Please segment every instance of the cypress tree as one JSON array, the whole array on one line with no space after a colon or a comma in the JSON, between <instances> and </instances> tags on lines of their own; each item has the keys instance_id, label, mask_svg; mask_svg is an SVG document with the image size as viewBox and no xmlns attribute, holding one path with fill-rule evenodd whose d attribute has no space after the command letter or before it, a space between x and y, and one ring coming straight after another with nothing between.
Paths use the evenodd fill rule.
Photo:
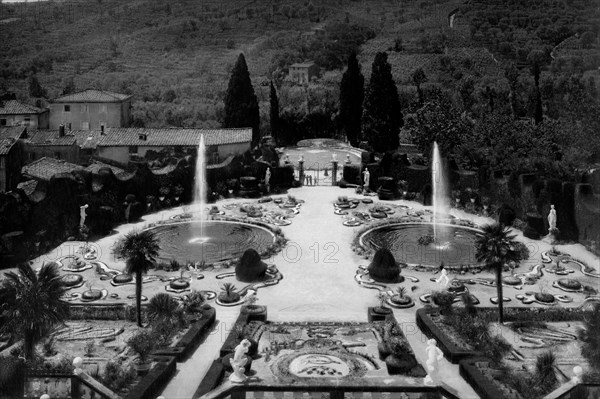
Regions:
<instances>
[{"instance_id":1,"label":"cypress tree","mask_svg":"<svg viewBox=\"0 0 600 399\"><path fill-rule=\"evenodd\" d=\"M271 135L277 144L279 140L279 130L280 126L279 111L279 103L277 93L272 80L270 83L270 115Z\"/></svg>"},{"instance_id":2,"label":"cypress tree","mask_svg":"<svg viewBox=\"0 0 600 399\"><path fill-rule=\"evenodd\" d=\"M257 146L260 136L260 132L259 127L260 121L258 101L253 88L245 58L243 54L240 54L231 74L226 95L224 102L225 103L223 128L233 128L252 127L252 146Z\"/></svg>"},{"instance_id":3,"label":"cypress tree","mask_svg":"<svg viewBox=\"0 0 600 399\"><path fill-rule=\"evenodd\" d=\"M364 78L360 70L360 66L357 59L356 53L352 52L349 57L347 70L343 74L340 87L340 123L351 145L357 147L360 140L361 126L361 122L363 110L364 92Z\"/></svg>"},{"instance_id":4,"label":"cypress tree","mask_svg":"<svg viewBox=\"0 0 600 399\"><path fill-rule=\"evenodd\" d=\"M362 124L363 137L367 138L370 144L376 152L395 151L399 145L399 130L403 123L402 114L400 108L400 102L396 86L392 76L391 67L387 60L387 55L384 51L376 54L372 67L372 71L369 85L366 91Z\"/></svg>"},{"instance_id":5,"label":"cypress tree","mask_svg":"<svg viewBox=\"0 0 600 399\"><path fill-rule=\"evenodd\" d=\"M28 89L30 97L37 98L42 97L46 97L46 93L45 89L43 89L40 83L35 74L33 74L29 76L28 85Z\"/></svg>"}]
</instances>

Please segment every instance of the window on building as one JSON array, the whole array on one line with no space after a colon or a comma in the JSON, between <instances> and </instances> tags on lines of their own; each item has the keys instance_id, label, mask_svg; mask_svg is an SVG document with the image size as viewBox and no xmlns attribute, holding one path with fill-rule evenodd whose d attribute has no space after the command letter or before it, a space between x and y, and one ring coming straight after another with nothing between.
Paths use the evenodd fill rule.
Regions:
<instances>
[{"instance_id":1,"label":"window on building","mask_svg":"<svg viewBox=\"0 0 600 399\"><path fill-rule=\"evenodd\" d=\"M70 112L71 110L71 109L70 105L64 105L64 112Z\"/></svg>"},{"instance_id":2,"label":"window on building","mask_svg":"<svg viewBox=\"0 0 600 399\"><path fill-rule=\"evenodd\" d=\"M88 122L82 122L81 124L81 128L84 130L89 130L90 126L90 123Z\"/></svg>"},{"instance_id":3,"label":"window on building","mask_svg":"<svg viewBox=\"0 0 600 399\"><path fill-rule=\"evenodd\" d=\"M54 158L59 159L61 159L61 153L59 152L54 152Z\"/></svg>"},{"instance_id":4,"label":"window on building","mask_svg":"<svg viewBox=\"0 0 600 399\"><path fill-rule=\"evenodd\" d=\"M5 167L5 157L0 157L0 169L4 169Z\"/></svg>"},{"instance_id":5,"label":"window on building","mask_svg":"<svg viewBox=\"0 0 600 399\"><path fill-rule=\"evenodd\" d=\"M29 117L26 117L25 116L24 121L23 125L25 126L29 126L31 125L31 121Z\"/></svg>"},{"instance_id":6,"label":"window on building","mask_svg":"<svg viewBox=\"0 0 600 399\"><path fill-rule=\"evenodd\" d=\"M7 124L7 120L5 119L0 119L0 126L6 126Z\"/></svg>"},{"instance_id":7,"label":"window on building","mask_svg":"<svg viewBox=\"0 0 600 399\"><path fill-rule=\"evenodd\" d=\"M89 112L89 108L88 104L81 104L81 112L83 113L87 113Z\"/></svg>"},{"instance_id":8,"label":"window on building","mask_svg":"<svg viewBox=\"0 0 600 399\"><path fill-rule=\"evenodd\" d=\"M32 162L35 160L35 153L31 152L29 154L29 161Z\"/></svg>"},{"instance_id":9,"label":"window on building","mask_svg":"<svg viewBox=\"0 0 600 399\"><path fill-rule=\"evenodd\" d=\"M138 146L129 146L129 154L136 155L137 155L138 151Z\"/></svg>"},{"instance_id":10,"label":"window on building","mask_svg":"<svg viewBox=\"0 0 600 399\"><path fill-rule=\"evenodd\" d=\"M107 105L105 104L101 104L100 107L100 112L105 113L107 112Z\"/></svg>"}]
</instances>

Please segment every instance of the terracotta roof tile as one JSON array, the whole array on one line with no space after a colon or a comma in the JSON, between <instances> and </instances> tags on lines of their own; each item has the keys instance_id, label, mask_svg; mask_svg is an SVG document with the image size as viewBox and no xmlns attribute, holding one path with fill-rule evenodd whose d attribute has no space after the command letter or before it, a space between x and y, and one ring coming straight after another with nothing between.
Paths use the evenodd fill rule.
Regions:
<instances>
[{"instance_id":1,"label":"terracotta roof tile","mask_svg":"<svg viewBox=\"0 0 600 399\"><path fill-rule=\"evenodd\" d=\"M19 183L17 187L18 189L22 189L29 198L36 190L38 185L38 181L34 180L27 180L27 181Z\"/></svg>"},{"instance_id":2,"label":"terracotta roof tile","mask_svg":"<svg viewBox=\"0 0 600 399\"><path fill-rule=\"evenodd\" d=\"M88 89L83 91L66 95L53 99L52 102L59 103L67 103L90 102L108 103L121 102L131 97L131 95L124 94L107 91L98 90L92 89Z\"/></svg>"},{"instance_id":3,"label":"terracotta roof tile","mask_svg":"<svg viewBox=\"0 0 600 399\"><path fill-rule=\"evenodd\" d=\"M20 126L16 126L14 127L8 127L0 128L0 155L7 155L10 151L13 146L23 135L27 128Z\"/></svg>"},{"instance_id":4,"label":"terracotta roof tile","mask_svg":"<svg viewBox=\"0 0 600 399\"><path fill-rule=\"evenodd\" d=\"M99 147L132 146L197 146L201 135L205 135L205 146L251 142L252 137L252 128L218 129L173 128L108 128L98 144ZM145 135L146 140L139 138Z\"/></svg>"},{"instance_id":5,"label":"terracotta roof tile","mask_svg":"<svg viewBox=\"0 0 600 399\"><path fill-rule=\"evenodd\" d=\"M87 170L94 174L97 174L100 169L103 168L108 168L112 170L115 176L127 175L129 173L124 170L124 169L108 164L95 160L94 162L85 168Z\"/></svg>"},{"instance_id":6,"label":"terracotta roof tile","mask_svg":"<svg viewBox=\"0 0 600 399\"><path fill-rule=\"evenodd\" d=\"M22 138L25 131L26 131L26 127L22 126L13 126L9 127L4 127L0 128L0 139L5 139L10 138L17 139Z\"/></svg>"},{"instance_id":7,"label":"terracotta roof tile","mask_svg":"<svg viewBox=\"0 0 600 399\"><path fill-rule=\"evenodd\" d=\"M30 114L37 114L45 112L46 110L38 108L34 106L16 101L17 100L9 100L4 103L0 108L0 115Z\"/></svg>"},{"instance_id":8,"label":"terracotta roof tile","mask_svg":"<svg viewBox=\"0 0 600 399\"><path fill-rule=\"evenodd\" d=\"M76 170L80 170L85 169L81 166L52 158L44 157L27 165L22 168L22 174L34 179L49 181L54 175L62 173L69 173Z\"/></svg>"},{"instance_id":9,"label":"terracotta roof tile","mask_svg":"<svg viewBox=\"0 0 600 399\"><path fill-rule=\"evenodd\" d=\"M76 144L84 149L95 149L101 137L101 132L98 130L74 130L66 131L66 135L60 138L58 130L36 130L31 133L30 143L34 145L71 145Z\"/></svg>"}]
</instances>

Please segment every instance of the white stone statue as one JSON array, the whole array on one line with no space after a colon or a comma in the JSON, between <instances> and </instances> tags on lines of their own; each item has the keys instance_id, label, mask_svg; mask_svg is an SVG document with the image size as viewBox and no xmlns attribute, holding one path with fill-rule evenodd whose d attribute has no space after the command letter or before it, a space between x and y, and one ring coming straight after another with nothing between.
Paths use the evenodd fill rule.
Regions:
<instances>
[{"instance_id":1,"label":"white stone statue","mask_svg":"<svg viewBox=\"0 0 600 399\"><path fill-rule=\"evenodd\" d=\"M351 163L350 156L349 154L346 154L346 158L345 162L346 164L350 164Z\"/></svg>"},{"instance_id":2,"label":"white stone statue","mask_svg":"<svg viewBox=\"0 0 600 399\"><path fill-rule=\"evenodd\" d=\"M286 153L284 157L284 163L288 164L290 162L289 159L289 153Z\"/></svg>"},{"instance_id":3,"label":"white stone statue","mask_svg":"<svg viewBox=\"0 0 600 399\"><path fill-rule=\"evenodd\" d=\"M556 230L556 226L557 216L556 211L554 205L551 205L551 209L548 215L549 231L551 231Z\"/></svg>"},{"instance_id":4,"label":"white stone statue","mask_svg":"<svg viewBox=\"0 0 600 399\"><path fill-rule=\"evenodd\" d=\"M233 372L229 378L230 382L237 383L241 383L245 381L248 377L244 374L245 370L245 366L248 362L248 358L246 355L248 352L251 344L249 340L245 339L235 348L234 356L230 360L231 365L233 369Z\"/></svg>"},{"instance_id":5,"label":"white stone statue","mask_svg":"<svg viewBox=\"0 0 600 399\"><path fill-rule=\"evenodd\" d=\"M80 228L83 228L84 226L85 221L86 217L86 210L89 206L90 205L86 204L80 207Z\"/></svg>"},{"instance_id":6,"label":"white stone statue","mask_svg":"<svg viewBox=\"0 0 600 399\"><path fill-rule=\"evenodd\" d=\"M363 176L364 186L366 190L369 186L370 177L370 173L368 170L368 168L365 168L365 171L363 172Z\"/></svg>"},{"instance_id":7,"label":"white stone statue","mask_svg":"<svg viewBox=\"0 0 600 399\"><path fill-rule=\"evenodd\" d=\"M299 162L304 162L304 156L302 155L300 155L299 160Z\"/></svg>"},{"instance_id":8,"label":"white stone statue","mask_svg":"<svg viewBox=\"0 0 600 399\"><path fill-rule=\"evenodd\" d=\"M337 157L336 153L333 153L332 156L332 162L337 162Z\"/></svg>"},{"instance_id":9,"label":"white stone statue","mask_svg":"<svg viewBox=\"0 0 600 399\"><path fill-rule=\"evenodd\" d=\"M269 186L270 176L271 178L271 173L270 168L267 168L265 175L265 185Z\"/></svg>"},{"instance_id":10,"label":"white stone statue","mask_svg":"<svg viewBox=\"0 0 600 399\"><path fill-rule=\"evenodd\" d=\"M443 288L444 288L449 284L449 280L446 269L444 269L446 268L442 269L440 276L436 279L436 283L442 287Z\"/></svg>"},{"instance_id":11,"label":"white stone statue","mask_svg":"<svg viewBox=\"0 0 600 399\"><path fill-rule=\"evenodd\" d=\"M438 362L443 359L443 352L437 347L437 343L435 339L429 339L427 342L428 345L426 349L428 360L427 358L426 365L428 375L425 377L424 382L427 385L431 385L439 380L439 366Z\"/></svg>"}]
</instances>

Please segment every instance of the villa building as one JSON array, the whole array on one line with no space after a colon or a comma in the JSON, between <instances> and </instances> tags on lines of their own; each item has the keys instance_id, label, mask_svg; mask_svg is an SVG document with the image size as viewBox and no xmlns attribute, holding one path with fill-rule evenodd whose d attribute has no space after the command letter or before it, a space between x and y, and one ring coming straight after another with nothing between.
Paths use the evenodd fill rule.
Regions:
<instances>
[{"instance_id":1,"label":"villa building","mask_svg":"<svg viewBox=\"0 0 600 399\"><path fill-rule=\"evenodd\" d=\"M252 128L208 129L182 128L108 128L98 142L96 153L97 158L115 162L125 165L131 161L145 158L149 151L159 152L166 149L181 151L193 150L197 149L201 136L204 134L207 157L207 163L213 164L221 162L231 155L238 155L242 154L251 148Z\"/></svg>"},{"instance_id":2,"label":"villa building","mask_svg":"<svg viewBox=\"0 0 600 399\"><path fill-rule=\"evenodd\" d=\"M289 77L294 81L301 84L310 82L312 77L318 77L319 73L319 68L314 62L310 61L305 62L292 64L289 68Z\"/></svg>"},{"instance_id":3,"label":"villa building","mask_svg":"<svg viewBox=\"0 0 600 399\"><path fill-rule=\"evenodd\" d=\"M110 127L126 127L129 125L131 109L131 95L98 90L88 89L83 91L66 95L53 99L50 103L50 121L49 125L50 129L58 129L61 124L70 130L99 130Z\"/></svg>"},{"instance_id":4,"label":"villa building","mask_svg":"<svg viewBox=\"0 0 600 399\"><path fill-rule=\"evenodd\" d=\"M46 129L49 125L49 110L40 108L14 100L9 100L0 103L0 126L25 126L34 129Z\"/></svg>"}]
</instances>

